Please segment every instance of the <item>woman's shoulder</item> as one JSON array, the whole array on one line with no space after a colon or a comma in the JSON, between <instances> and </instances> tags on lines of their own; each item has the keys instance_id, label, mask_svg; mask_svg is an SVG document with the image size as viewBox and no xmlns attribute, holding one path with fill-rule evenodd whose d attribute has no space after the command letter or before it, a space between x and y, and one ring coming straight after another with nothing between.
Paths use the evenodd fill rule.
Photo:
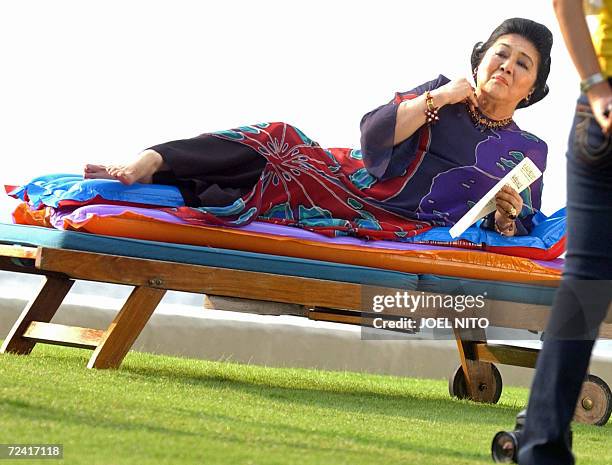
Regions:
<instances>
[{"instance_id":1,"label":"woman's shoulder","mask_svg":"<svg viewBox=\"0 0 612 465\"><path fill-rule=\"evenodd\" d=\"M543 170L546 166L546 161L548 150L548 145L544 140L531 132L522 129L515 124L508 131L512 136L513 144L518 144L516 148L534 161L539 168Z\"/></svg>"},{"instance_id":2,"label":"woman's shoulder","mask_svg":"<svg viewBox=\"0 0 612 465\"><path fill-rule=\"evenodd\" d=\"M535 144L542 144L546 145L546 142L541 138L532 132L521 128L517 126L516 127L516 132L520 133L522 137L528 141L529 142Z\"/></svg>"},{"instance_id":3,"label":"woman's shoulder","mask_svg":"<svg viewBox=\"0 0 612 465\"><path fill-rule=\"evenodd\" d=\"M542 151L547 152L548 148L546 141L533 133L525 130L519 130L520 133L523 139L525 139L527 145L537 148Z\"/></svg>"}]
</instances>

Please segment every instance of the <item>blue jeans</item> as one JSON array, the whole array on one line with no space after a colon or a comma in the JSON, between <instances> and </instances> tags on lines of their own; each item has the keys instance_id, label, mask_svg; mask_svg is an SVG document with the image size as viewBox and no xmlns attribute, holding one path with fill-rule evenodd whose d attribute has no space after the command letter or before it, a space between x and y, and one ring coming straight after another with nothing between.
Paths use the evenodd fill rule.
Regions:
<instances>
[{"instance_id":1,"label":"blue jeans","mask_svg":"<svg viewBox=\"0 0 612 465\"><path fill-rule=\"evenodd\" d=\"M585 94L578 99L572 130L570 134L567 154L568 236L566 260L562 282L556 295L542 350L539 355L528 406L527 418L520 443L519 465L574 465L574 458L567 442L568 432L582 384L586 376L594 341L612 298L612 138L604 135L594 118Z\"/></svg>"}]
</instances>

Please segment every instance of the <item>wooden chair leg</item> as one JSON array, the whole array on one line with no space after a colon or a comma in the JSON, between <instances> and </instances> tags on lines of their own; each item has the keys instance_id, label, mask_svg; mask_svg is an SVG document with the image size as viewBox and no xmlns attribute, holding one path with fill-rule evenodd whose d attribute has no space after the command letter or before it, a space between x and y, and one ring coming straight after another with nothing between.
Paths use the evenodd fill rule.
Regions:
<instances>
[{"instance_id":1,"label":"wooden chair leg","mask_svg":"<svg viewBox=\"0 0 612 465\"><path fill-rule=\"evenodd\" d=\"M0 348L0 353L13 353L25 355L29 354L36 344L36 341L26 339L22 337L25 332L33 321L48 323L56 313L63 300L75 282L71 279L58 277L45 276L45 279L36 297L29 302L12 328Z\"/></svg>"},{"instance_id":2,"label":"wooden chair leg","mask_svg":"<svg viewBox=\"0 0 612 465\"><path fill-rule=\"evenodd\" d=\"M492 364L487 362L479 361L475 349L477 343L486 342L486 336L484 330L475 330L467 331L455 329L455 336L468 394L470 399L477 402L491 403L495 403L499 397L496 391L502 386L497 386L501 380L495 379L495 373Z\"/></svg>"},{"instance_id":3,"label":"wooden chair leg","mask_svg":"<svg viewBox=\"0 0 612 465\"><path fill-rule=\"evenodd\" d=\"M88 363L87 368L117 368L139 335L157 306L163 297L166 290L140 286L134 289L117 315L106 331L100 343L95 350Z\"/></svg>"}]
</instances>

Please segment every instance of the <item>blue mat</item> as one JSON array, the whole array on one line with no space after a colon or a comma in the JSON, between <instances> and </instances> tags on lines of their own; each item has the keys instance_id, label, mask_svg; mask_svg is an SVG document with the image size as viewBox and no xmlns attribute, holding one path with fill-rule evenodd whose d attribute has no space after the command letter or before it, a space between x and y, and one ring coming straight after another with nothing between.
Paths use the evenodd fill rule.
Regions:
<instances>
[{"instance_id":1,"label":"blue mat","mask_svg":"<svg viewBox=\"0 0 612 465\"><path fill-rule=\"evenodd\" d=\"M173 262L243 270L312 278L413 290L417 288L418 276L414 274L320 261L208 247L195 246L115 237L38 227L0 223L0 243L13 245L38 246L91 252Z\"/></svg>"}]
</instances>

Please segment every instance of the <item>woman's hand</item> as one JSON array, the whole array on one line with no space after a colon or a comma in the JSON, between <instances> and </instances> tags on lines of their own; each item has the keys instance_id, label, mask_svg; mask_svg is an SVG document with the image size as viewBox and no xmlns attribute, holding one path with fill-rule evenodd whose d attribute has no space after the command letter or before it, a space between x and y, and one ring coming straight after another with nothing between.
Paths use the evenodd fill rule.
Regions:
<instances>
[{"instance_id":1,"label":"woman's hand","mask_svg":"<svg viewBox=\"0 0 612 465\"><path fill-rule=\"evenodd\" d=\"M612 111L612 91L607 81L592 86L587 93L587 96L595 119L601 127L604 134L610 134L612 123L611 113Z\"/></svg>"},{"instance_id":2,"label":"woman's hand","mask_svg":"<svg viewBox=\"0 0 612 465\"><path fill-rule=\"evenodd\" d=\"M393 145L396 146L411 136L421 127L426 123L426 110L427 110L425 93L417 98L403 101L399 106L396 116L396 122L394 134ZM440 108L446 105L466 101L473 107L477 107L478 103L474 89L466 78L462 78L450 82L429 92L435 107Z\"/></svg>"},{"instance_id":3,"label":"woman's hand","mask_svg":"<svg viewBox=\"0 0 612 465\"><path fill-rule=\"evenodd\" d=\"M499 215L507 220L507 222L513 221L517 218L521 211L523 206L523 200L516 190L506 184L495 196L497 211Z\"/></svg>"},{"instance_id":4,"label":"woman's hand","mask_svg":"<svg viewBox=\"0 0 612 465\"><path fill-rule=\"evenodd\" d=\"M466 78L462 78L453 80L432 92L432 95L436 101L436 93L445 104L455 104L464 101L468 101L474 107L478 107L478 103L474 87L471 84Z\"/></svg>"},{"instance_id":5,"label":"woman's hand","mask_svg":"<svg viewBox=\"0 0 612 465\"><path fill-rule=\"evenodd\" d=\"M516 233L516 225L515 221L522 209L523 205L523 201L519 194L511 187L506 185L497 193L495 198L496 202L495 223L495 230L504 236L514 236Z\"/></svg>"}]
</instances>

